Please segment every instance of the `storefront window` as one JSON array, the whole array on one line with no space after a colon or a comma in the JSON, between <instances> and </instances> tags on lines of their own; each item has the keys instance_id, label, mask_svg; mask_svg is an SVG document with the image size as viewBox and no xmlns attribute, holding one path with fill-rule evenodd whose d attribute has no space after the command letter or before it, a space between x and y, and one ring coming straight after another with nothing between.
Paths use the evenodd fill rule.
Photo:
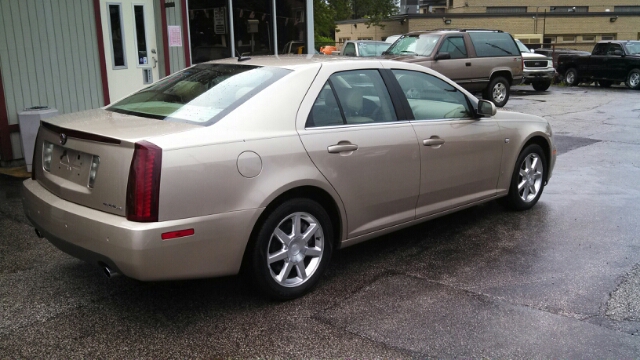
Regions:
<instances>
[{"instance_id":1,"label":"storefront window","mask_svg":"<svg viewBox=\"0 0 640 360\"><path fill-rule=\"evenodd\" d=\"M277 53L307 53L306 44L306 20L305 16L306 0L276 1L276 22L277 36L274 36L273 15L273 0L232 1L233 21L229 21L229 0L189 0L189 23L191 40L192 58L194 63L241 55L249 56L266 55L272 55ZM234 45L235 51L232 55L230 31L233 31ZM277 44L273 41L277 37Z\"/></svg>"}]
</instances>

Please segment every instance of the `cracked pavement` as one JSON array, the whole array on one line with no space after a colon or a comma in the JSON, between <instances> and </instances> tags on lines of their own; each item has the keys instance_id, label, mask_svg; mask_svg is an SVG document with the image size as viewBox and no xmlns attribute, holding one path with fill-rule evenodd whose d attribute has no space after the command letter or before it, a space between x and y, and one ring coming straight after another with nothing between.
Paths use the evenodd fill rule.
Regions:
<instances>
[{"instance_id":1,"label":"cracked pavement","mask_svg":"<svg viewBox=\"0 0 640 360\"><path fill-rule=\"evenodd\" d=\"M549 118L554 130L559 154L554 173L537 206L526 212L507 212L493 201L336 252L327 273L316 291L300 299L281 303L264 300L237 277L188 281L144 283L122 277L106 280L99 270L65 254L37 237L22 212L19 180L0 174L0 290L0 354L7 358L183 358L187 357L342 358L637 358L640 351L640 248L638 213L640 209L640 109L639 92L621 88L571 87L552 86L549 92L534 92L530 86L516 86L506 108Z\"/></svg>"}]
</instances>

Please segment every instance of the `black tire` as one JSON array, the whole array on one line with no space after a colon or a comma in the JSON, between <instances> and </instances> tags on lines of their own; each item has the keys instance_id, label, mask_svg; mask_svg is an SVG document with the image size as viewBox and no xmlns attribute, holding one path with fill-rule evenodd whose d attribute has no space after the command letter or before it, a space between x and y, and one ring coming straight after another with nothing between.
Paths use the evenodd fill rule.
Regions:
<instances>
[{"instance_id":1,"label":"black tire","mask_svg":"<svg viewBox=\"0 0 640 360\"><path fill-rule=\"evenodd\" d=\"M613 83L613 81L601 80L599 80L598 83L600 87L607 88L611 87Z\"/></svg>"},{"instance_id":2,"label":"black tire","mask_svg":"<svg viewBox=\"0 0 640 360\"><path fill-rule=\"evenodd\" d=\"M577 70L574 68L570 68L565 72L564 77L564 81L567 86L574 86L578 85L579 82Z\"/></svg>"},{"instance_id":3,"label":"black tire","mask_svg":"<svg viewBox=\"0 0 640 360\"><path fill-rule=\"evenodd\" d=\"M533 207L538 201L544 189L544 184L547 174L547 161L543 150L538 144L531 144L521 151L516 162L512 176L508 194L506 197L500 199L500 203L512 210L527 210ZM530 177L521 175L521 169L530 167L527 162L537 157L540 167L536 167L536 171L529 171ZM533 188L537 188L536 194L531 194L529 190ZM519 186L521 183L525 185L520 190Z\"/></svg>"},{"instance_id":4,"label":"black tire","mask_svg":"<svg viewBox=\"0 0 640 360\"><path fill-rule=\"evenodd\" d=\"M484 90L482 94L484 99L488 100L495 104L497 108L505 106L509 98L510 86L508 80L501 76L497 76L491 80L488 87Z\"/></svg>"},{"instance_id":5,"label":"black tire","mask_svg":"<svg viewBox=\"0 0 640 360\"><path fill-rule=\"evenodd\" d=\"M546 81L541 81L533 82L532 84L533 88L537 91L546 91L551 85L551 80L544 80Z\"/></svg>"},{"instance_id":6,"label":"black tire","mask_svg":"<svg viewBox=\"0 0 640 360\"><path fill-rule=\"evenodd\" d=\"M640 89L640 69L632 69L627 76L625 83L628 88L637 90Z\"/></svg>"},{"instance_id":7,"label":"black tire","mask_svg":"<svg viewBox=\"0 0 640 360\"><path fill-rule=\"evenodd\" d=\"M329 216L323 207L316 202L305 198L296 198L284 202L275 208L260 225L251 245L248 249L248 264L247 274L263 293L274 299L281 300L287 300L299 297L311 290L318 282L330 262L333 248L333 226ZM304 234L314 223L319 226L307 241L295 234L293 223L296 216L300 216L300 233ZM277 228L285 234L293 237L285 241L290 241L288 246L275 235ZM283 258L272 262L268 262L268 254L274 255L282 254ZM307 255L307 251L313 250L317 253L321 249L320 256ZM299 272L304 271L305 277ZM313 249L309 248L312 242ZM307 269L310 269L307 276Z\"/></svg>"}]
</instances>

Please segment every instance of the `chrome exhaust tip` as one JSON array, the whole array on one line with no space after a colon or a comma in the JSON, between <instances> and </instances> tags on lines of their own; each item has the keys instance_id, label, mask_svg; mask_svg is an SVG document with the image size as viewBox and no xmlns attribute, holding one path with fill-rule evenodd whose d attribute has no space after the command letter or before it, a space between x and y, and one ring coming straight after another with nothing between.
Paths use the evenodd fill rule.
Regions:
<instances>
[{"instance_id":1,"label":"chrome exhaust tip","mask_svg":"<svg viewBox=\"0 0 640 360\"><path fill-rule=\"evenodd\" d=\"M109 278L110 278L118 276L119 274L118 272L114 271L107 266L106 266L104 267L103 268L104 273L108 279Z\"/></svg>"},{"instance_id":2,"label":"chrome exhaust tip","mask_svg":"<svg viewBox=\"0 0 640 360\"><path fill-rule=\"evenodd\" d=\"M41 239L45 237L41 234L41 232L36 228L34 229L37 236L37 237Z\"/></svg>"}]
</instances>

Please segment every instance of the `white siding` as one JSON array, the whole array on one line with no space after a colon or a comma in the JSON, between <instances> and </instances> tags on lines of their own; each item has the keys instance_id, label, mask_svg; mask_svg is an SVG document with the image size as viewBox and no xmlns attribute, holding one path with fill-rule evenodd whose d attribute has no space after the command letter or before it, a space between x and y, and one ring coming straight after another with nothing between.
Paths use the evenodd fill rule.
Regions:
<instances>
[{"instance_id":1,"label":"white siding","mask_svg":"<svg viewBox=\"0 0 640 360\"><path fill-rule=\"evenodd\" d=\"M46 105L58 109L61 114L95 108L103 106L103 97L93 3L89 0L0 0L0 62L7 105L9 124L18 124L17 113L25 108L38 105ZM21 158L20 145L14 143L20 138L12 135L12 144L14 158Z\"/></svg>"}]
</instances>

